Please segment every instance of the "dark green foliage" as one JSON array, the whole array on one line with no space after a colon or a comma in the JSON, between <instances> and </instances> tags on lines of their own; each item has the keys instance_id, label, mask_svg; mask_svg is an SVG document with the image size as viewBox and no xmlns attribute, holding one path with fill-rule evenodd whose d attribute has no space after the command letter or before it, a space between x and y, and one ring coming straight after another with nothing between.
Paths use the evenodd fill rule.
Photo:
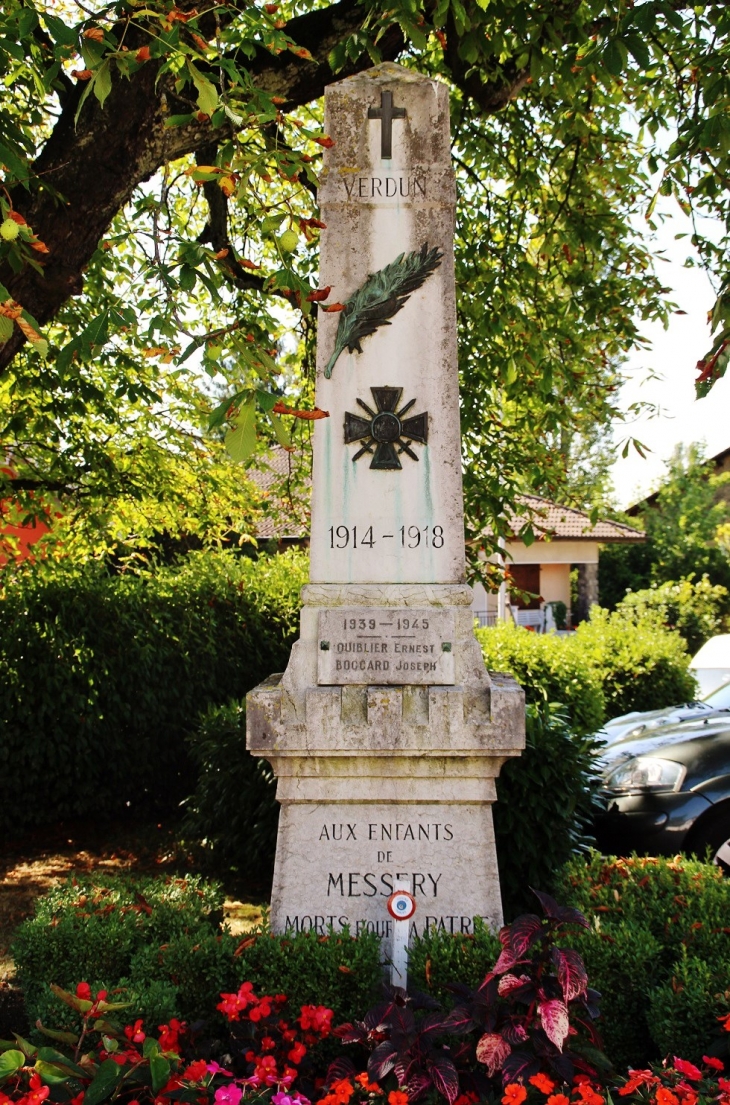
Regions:
<instances>
[{"instance_id":1,"label":"dark green foliage","mask_svg":"<svg viewBox=\"0 0 730 1105\"><path fill-rule=\"evenodd\" d=\"M379 938L373 933L362 932L355 938L344 932L321 936L314 931L283 936L273 936L265 932L257 936L236 960L239 981L252 981L256 993L286 993L293 1009L305 1004L323 1004L335 1010L334 1024L360 1018L378 997L383 979L382 956Z\"/></svg>"},{"instance_id":2,"label":"dark green foliage","mask_svg":"<svg viewBox=\"0 0 730 1105\"><path fill-rule=\"evenodd\" d=\"M592 819L594 798L599 782L594 769L595 743L591 737L579 736L572 732L565 711L558 706L527 707L526 724L526 747L521 756L504 763L497 781L498 802L493 808L500 879L505 917L512 920L519 912L535 909L530 887L552 892L555 875L576 850L585 850L592 841L587 834Z\"/></svg>"},{"instance_id":3,"label":"dark green foliage","mask_svg":"<svg viewBox=\"0 0 730 1105\"><path fill-rule=\"evenodd\" d=\"M414 938L409 953L409 986L430 993L447 1007L453 1006L454 994L447 987L457 981L471 988L476 988L495 964L501 950L500 938L479 918L475 918L474 933L452 935L441 932L431 931L423 936Z\"/></svg>"},{"instance_id":4,"label":"dark green foliage","mask_svg":"<svg viewBox=\"0 0 730 1105\"><path fill-rule=\"evenodd\" d=\"M63 817L114 812L146 803L171 806L191 790L192 765L184 753L184 740L205 707L239 697L272 672L283 670L297 626L298 594L306 572L306 557L297 551L253 560L222 552L191 553L176 566L160 568L147 575L110 575L97 565L17 572L3 580L0 632L3 677L0 681L0 772L6 793L26 793L32 779L32 801L6 802L0 816L0 831L8 832Z\"/></svg>"},{"instance_id":5,"label":"dark green foliage","mask_svg":"<svg viewBox=\"0 0 730 1105\"><path fill-rule=\"evenodd\" d=\"M677 1054L681 1043L682 1055L700 1061L703 1054L713 1053L727 1063L730 1058L727 1033L719 1031L718 1016L730 1014L730 959L715 962L689 954L683 949L670 977L653 991L649 1004L648 1015L659 1054Z\"/></svg>"},{"instance_id":6,"label":"dark green foliage","mask_svg":"<svg viewBox=\"0 0 730 1105\"><path fill-rule=\"evenodd\" d=\"M143 1018L148 1026L166 1022L173 1016L192 1022L205 1018L216 1023L215 1007L221 992L232 992L244 981L252 982L257 994L286 992L295 1008L302 1004L324 1004L333 1008L340 1021L358 1016L375 1000L382 977L380 944L375 934L323 936L314 932L281 937L260 930L241 941L219 925L223 897L220 885L192 878L100 876L64 884L38 900L34 917L23 923L17 931L12 951L26 998L30 1024L39 1019L47 1027L78 1030L78 1014L55 998L49 987L51 982L73 991L80 980L89 982L93 989L121 990L115 999L131 1002L125 1019Z\"/></svg>"},{"instance_id":7,"label":"dark green foliage","mask_svg":"<svg viewBox=\"0 0 730 1105\"><path fill-rule=\"evenodd\" d=\"M613 610L628 592L683 580L697 581L706 575L711 585L720 585L730 589L730 566L724 534L730 515L727 492L728 474L716 474L711 464L705 462L702 446L692 445L686 448L680 445L667 463L666 478L651 505L647 506L639 523L646 529L647 539L642 545L615 545L601 549L599 580L601 605ZM635 526L638 519L626 517L626 521Z\"/></svg>"},{"instance_id":8,"label":"dark green foliage","mask_svg":"<svg viewBox=\"0 0 730 1105\"><path fill-rule=\"evenodd\" d=\"M608 1055L616 1065L642 1066L671 1052L696 1063L716 1045L717 1017L727 1013L730 1003L726 990L730 990L730 882L712 865L688 859L630 858L603 857L594 852L588 859L575 858L562 873L556 894L584 912L594 928L574 943L585 960L591 984L604 995L602 1029Z\"/></svg>"},{"instance_id":9,"label":"dark green foliage","mask_svg":"<svg viewBox=\"0 0 730 1105\"><path fill-rule=\"evenodd\" d=\"M196 878L103 876L70 880L37 900L34 916L22 924L16 932L12 951L26 1000L29 1022L34 1025L38 1018L48 1026L76 1030L78 1015L66 1005L61 1005L48 989L52 982L72 991L78 982L86 981L98 989L124 987L122 999L132 1001L130 1013L158 1023L154 1017L195 1016L199 1009L212 1009L221 985L235 978L233 953L238 941L218 928L223 898L221 886Z\"/></svg>"},{"instance_id":10,"label":"dark green foliage","mask_svg":"<svg viewBox=\"0 0 730 1105\"><path fill-rule=\"evenodd\" d=\"M651 551L646 542L641 543L613 544L605 545L600 549L599 562L599 605L613 611L628 591L648 588L651 582ZM626 518L628 523L636 526L636 519Z\"/></svg>"},{"instance_id":11,"label":"dark green foliage","mask_svg":"<svg viewBox=\"0 0 730 1105\"><path fill-rule=\"evenodd\" d=\"M217 870L231 870L267 882L271 876L275 854L279 807L275 800L276 781L267 761L256 759L246 750L245 729L245 702L232 702L225 706L212 708L203 716L197 729L188 736L187 747L195 768L195 791L186 803L186 814L183 830L186 839L200 843Z\"/></svg>"},{"instance_id":12,"label":"dark green foliage","mask_svg":"<svg viewBox=\"0 0 730 1105\"><path fill-rule=\"evenodd\" d=\"M600 680L594 673L586 658L578 651L567 648L564 640L554 635L538 635L504 622L492 628L477 630L477 635L488 669L512 674L525 690L527 704L559 703L565 707L574 731L582 735L596 731L604 721L604 700Z\"/></svg>"}]
</instances>

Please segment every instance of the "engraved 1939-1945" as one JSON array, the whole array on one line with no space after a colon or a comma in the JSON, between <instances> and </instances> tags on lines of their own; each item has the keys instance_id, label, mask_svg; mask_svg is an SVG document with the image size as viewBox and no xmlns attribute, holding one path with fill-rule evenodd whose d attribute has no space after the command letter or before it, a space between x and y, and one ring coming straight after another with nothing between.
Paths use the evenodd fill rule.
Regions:
<instances>
[{"instance_id":1,"label":"engraved 1939-1945","mask_svg":"<svg viewBox=\"0 0 730 1105\"><path fill-rule=\"evenodd\" d=\"M320 611L319 617L318 683L322 685L351 683L449 685L454 683L454 661L452 647L455 626L453 611L442 609L344 607Z\"/></svg>"}]
</instances>

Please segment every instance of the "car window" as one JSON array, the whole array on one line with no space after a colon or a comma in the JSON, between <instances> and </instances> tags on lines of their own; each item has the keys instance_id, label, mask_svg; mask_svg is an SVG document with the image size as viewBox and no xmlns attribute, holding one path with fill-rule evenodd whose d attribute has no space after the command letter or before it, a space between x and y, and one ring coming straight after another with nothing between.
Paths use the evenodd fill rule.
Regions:
<instances>
[{"instance_id":1,"label":"car window","mask_svg":"<svg viewBox=\"0 0 730 1105\"><path fill-rule=\"evenodd\" d=\"M730 709L730 682L713 691L703 699L705 703L715 709Z\"/></svg>"}]
</instances>

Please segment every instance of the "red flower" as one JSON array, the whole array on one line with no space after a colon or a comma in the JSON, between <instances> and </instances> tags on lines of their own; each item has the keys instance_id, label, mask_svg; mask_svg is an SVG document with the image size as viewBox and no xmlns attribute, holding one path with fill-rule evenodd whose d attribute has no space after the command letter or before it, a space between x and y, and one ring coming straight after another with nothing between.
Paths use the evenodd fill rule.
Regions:
<instances>
[{"instance_id":1,"label":"red flower","mask_svg":"<svg viewBox=\"0 0 730 1105\"><path fill-rule=\"evenodd\" d=\"M76 988L76 995L79 999L90 1001L92 998L90 987L87 982L80 982Z\"/></svg>"},{"instance_id":2,"label":"red flower","mask_svg":"<svg viewBox=\"0 0 730 1105\"><path fill-rule=\"evenodd\" d=\"M207 1076L207 1065L204 1059L193 1061L183 1072L183 1077L192 1082L200 1082Z\"/></svg>"},{"instance_id":3,"label":"red flower","mask_svg":"<svg viewBox=\"0 0 730 1105\"><path fill-rule=\"evenodd\" d=\"M655 1100L657 1105L680 1105L677 1096L664 1086L660 1086L657 1088Z\"/></svg>"},{"instance_id":4,"label":"red flower","mask_svg":"<svg viewBox=\"0 0 730 1105\"><path fill-rule=\"evenodd\" d=\"M298 1064L307 1053L307 1048L300 1042L296 1042L288 1053L287 1057L291 1063Z\"/></svg>"},{"instance_id":5,"label":"red flower","mask_svg":"<svg viewBox=\"0 0 730 1105\"><path fill-rule=\"evenodd\" d=\"M383 1092L377 1083L370 1082L367 1072L363 1072L355 1076L354 1081L359 1084L366 1093L372 1093L379 1094ZM460 1105L467 1105L467 1102L461 1102ZM459 1099L453 1103L456 1105Z\"/></svg>"},{"instance_id":6,"label":"red flower","mask_svg":"<svg viewBox=\"0 0 730 1105\"><path fill-rule=\"evenodd\" d=\"M31 1076L30 1083L30 1090L23 1100L28 1105L42 1105L42 1103L48 1096L50 1092L49 1086L42 1086L40 1077L37 1072Z\"/></svg>"},{"instance_id":7,"label":"red flower","mask_svg":"<svg viewBox=\"0 0 730 1105\"><path fill-rule=\"evenodd\" d=\"M126 1037L134 1043L141 1043L146 1039L145 1034L142 1030L143 1020L139 1019L135 1021L134 1026L125 1026L124 1031Z\"/></svg>"},{"instance_id":8,"label":"red flower","mask_svg":"<svg viewBox=\"0 0 730 1105\"><path fill-rule=\"evenodd\" d=\"M504 1089L504 1094L501 1100L503 1105L521 1105L527 1099L527 1092L524 1086L517 1083L508 1083Z\"/></svg>"},{"instance_id":9,"label":"red flower","mask_svg":"<svg viewBox=\"0 0 730 1105\"><path fill-rule=\"evenodd\" d=\"M547 1105L570 1105L568 1097L564 1094L553 1094L547 1098Z\"/></svg>"},{"instance_id":10,"label":"red flower","mask_svg":"<svg viewBox=\"0 0 730 1105\"><path fill-rule=\"evenodd\" d=\"M581 1081L574 1092L577 1094L581 1102L585 1105L604 1105L604 1098L596 1092L587 1081ZM668 1105L668 1103L660 1103L660 1105Z\"/></svg>"},{"instance_id":11,"label":"red flower","mask_svg":"<svg viewBox=\"0 0 730 1105\"><path fill-rule=\"evenodd\" d=\"M180 1048L179 1041L179 1036L184 1028L184 1023L179 1022L176 1018L171 1018L169 1025L162 1025L157 1027L160 1033L159 1044L162 1051L170 1051L179 1052Z\"/></svg>"},{"instance_id":12,"label":"red flower","mask_svg":"<svg viewBox=\"0 0 730 1105\"><path fill-rule=\"evenodd\" d=\"M711 1056L703 1055L702 1060L705 1065L715 1070L724 1070L724 1063L719 1059Z\"/></svg>"},{"instance_id":13,"label":"red flower","mask_svg":"<svg viewBox=\"0 0 730 1105\"><path fill-rule=\"evenodd\" d=\"M618 1090L620 1096L626 1096L632 1093L642 1085L651 1085L655 1084L660 1080L649 1070L642 1070L638 1071L629 1069L629 1078L623 1087Z\"/></svg>"},{"instance_id":14,"label":"red flower","mask_svg":"<svg viewBox=\"0 0 730 1105\"><path fill-rule=\"evenodd\" d=\"M730 1080L722 1078L718 1078L718 1085L721 1091L725 1093L730 1093Z\"/></svg>"},{"instance_id":15,"label":"red flower","mask_svg":"<svg viewBox=\"0 0 730 1105\"><path fill-rule=\"evenodd\" d=\"M301 1007L301 1013L298 1019L300 1026L303 1031L311 1030L323 1037L328 1036L331 1030L333 1011L323 1006L306 1005Z\"/></svg>"},{"instance_id":16,"label":"red flower","mask_svg":"<svg viewBox=\"0 0 730 1105\"><path fill-rule=\"evenodd\" d=\"M539 1073L529 1078L529 1083L545 1094L552 1094L556 1087L556 1083L543 1073Z\"/></svg>"},{"instance_id":17,"label":"red flower","mask_svg":"<svg viewBox=\"0 0 730 1105\"><path fill-rule=\"evenodd\" d=\"M702 1079L702 1073L696 1066L689 1062L675 1056L674 1059L674 1068L680 1073L693 1080L698 1081Z\"/></svg>"},{"instance_id":18,"label":"red flower","mask_svg":"<svg viewBox=\"0 0 730 1105\"><path fill-rule=\"evenodd\" d=\"M399 1090L395 1090L390 1092L388 1096L388 1105L408 1105L408 1096L406 1093Z\"/></svg>"}]
</instances>

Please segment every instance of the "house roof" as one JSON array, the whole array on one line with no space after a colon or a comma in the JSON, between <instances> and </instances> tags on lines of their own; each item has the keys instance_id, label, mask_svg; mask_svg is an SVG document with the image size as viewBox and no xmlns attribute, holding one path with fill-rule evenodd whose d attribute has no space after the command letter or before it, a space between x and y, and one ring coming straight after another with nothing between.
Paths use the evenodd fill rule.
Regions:
<instances>
[{"instance_id":1,"label":"house roof","mask_svg":"<svg viewBox=\"0 0 730 1105\"><path fill-rule=\"evenodd\" d=\"M588 540L603 543L644 541L646 534L624 523L603 520L592 524L588 514L574 508L562 506L550 500L532 495L521 495L520 502L525 509L514 513L510 520L511 529L515 537L526 524L530 522L538 540Z\"/></svg>"},{"instance_id":2,"label":"house roof","mask_svg":"<svg viewBox=\"0 0 730 1105\"><path fill-rule=\"evenodd\" d=\"M630 516L640 516L649 508L655 507L658 502L659 490L656 490L635 503L631 504L626 510L626 514ZM726 471L725 465L730 458L730 446L720 451L708 459L705 463L714 467L716 471Z\"/></svg>"},{"instance_id":3,"label":"house roof","mask_svg":"<svg viewBox=\"0 0 730 1105\"><path fill-rule=\"evenodd\" d=\"M256 539L303 540L309 536L309 501L311 494L311 480L306 473L307 466L300 452L290 452L279 446L275 446L264 456L256 457L255 466L248 468L247 475L268 501L270 506L269 512L259 517L256 529Z\"/></svg>"}]
</instances>

